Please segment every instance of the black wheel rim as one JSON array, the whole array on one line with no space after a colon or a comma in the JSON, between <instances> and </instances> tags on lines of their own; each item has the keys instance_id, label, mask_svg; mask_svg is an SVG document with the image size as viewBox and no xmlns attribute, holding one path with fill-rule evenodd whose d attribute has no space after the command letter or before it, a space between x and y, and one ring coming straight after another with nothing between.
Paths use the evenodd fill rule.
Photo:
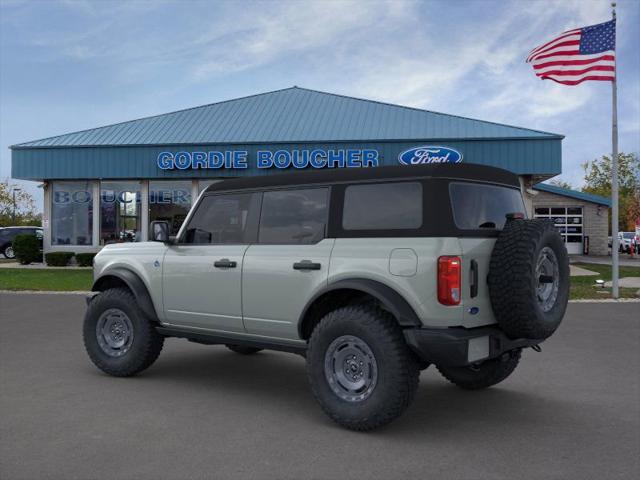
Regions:
<instances>
[{"instance_id":1,"label":"black wheel rim","mask_svg":"<svg viewBox=\"0 0 640 480\"><path fill-rule=\"evenodd\" d=\"M332 391L341 399L350 402L361 402L370 396L374 390L378 379L378 369L375 357L370 347L360 338L350 335L346 335L337 338L329 346L325 355L325 376Z\"/></svg>"},{"instance_id":2,"label":"black wheel rim","mask_svg":"<svg viewBox=\"0 0 640 480\"><path fill-rule=\"evenodd\" d=\"M537 300L543 312L547 312L551 310L555 304L558 296L559 286L559 266L556 254L550 247L544 247L540 252L536 264L536 279L537 283L536 290L536 294Z\"/></svg>"},{"instance_id":3,"label":"black wheel rim","mask_svg":"<svg viewBox=\"0 0 640 480\"><path fill-rule=\"evenodd\" d=\"M112 357L120 357L126 353L130 349L133 339L133 327L130 319L122 310L115 308L110 308L101 314L96 325L96 335L98 343L103 352Z\"/></svg>"}]
</instances>

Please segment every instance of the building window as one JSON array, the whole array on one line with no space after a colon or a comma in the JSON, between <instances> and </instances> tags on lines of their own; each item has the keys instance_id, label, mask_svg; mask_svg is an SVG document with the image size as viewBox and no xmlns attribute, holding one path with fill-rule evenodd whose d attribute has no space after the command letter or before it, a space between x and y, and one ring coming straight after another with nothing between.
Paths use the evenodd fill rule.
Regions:
<instances>
[{"instance_id":1,"label":"building window","mask_svg":"<svg viewBox=\"0 0 640 480\"><path fill-rule=\"evenodd\" d=\"M93 203L92 186L90 182L54 182L52 189L51 228L51 245L92 245L93 221Z\"/></svg>"},{"instance_id":2,"label":"building window","mask_svg":"<svg viewBox=\"0 0 640 480\"><path fill-rule=\"evenodd\" d=\"M557 230L558 230L566 244L567 251L571 254L582 253L583 231L583 211L582 207L555 207L545 208L539 207L535 209L535 218L543 218L552 220Z\"/></svg>"},{"instance_id":3,"label":"building window","mask_svg":"<svg viewBox=\"0 0 640 480\"><path fill-rule=\"evenodd\" d=\"M192 196L191 191L192 183L189 179L188 181L149 181L149 221L168 221L170 228L170 236L176 236L188 213L192 203Z\"/></svg>"},{"instance_id":4,"label":"building window","mask_svg":"<svg viewBox=\"0 0 640 480\"><path fill-rule=\"evenodd\" d=\"M101 222L100 241L102 245L113 243L140 241L141 205L140 182L132 181L124 182L101 182L100 207Z\"/></svg>"}]
</instances>

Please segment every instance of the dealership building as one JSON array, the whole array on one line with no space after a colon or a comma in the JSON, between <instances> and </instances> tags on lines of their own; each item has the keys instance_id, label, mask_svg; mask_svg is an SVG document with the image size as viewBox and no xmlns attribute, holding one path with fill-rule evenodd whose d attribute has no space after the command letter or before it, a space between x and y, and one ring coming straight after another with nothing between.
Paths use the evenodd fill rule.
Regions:
<instances>
[{"instance_id":1,"label":"dealership building","mask_svg":"<svg viewBox=\"0 0 640 480\"><path fill-rule=\"evenodd\" d=\"M108 243L147 240L149 223L154 220L168 220L173 234L177 232L198 194L211 183L230 177L269 175L305 169L353 168L400 165L410 168L412 164L437 162L474 163L500 167L519 174L529 215L553 219L565 240L569 253L607 254L607 213L609 199L539 183L562 173L561 135L294 87L287 89L251 96L28 142L12 146L12 178L43 182L44 193L44 251L95 252Z\"/></svg>"}]
</instances>

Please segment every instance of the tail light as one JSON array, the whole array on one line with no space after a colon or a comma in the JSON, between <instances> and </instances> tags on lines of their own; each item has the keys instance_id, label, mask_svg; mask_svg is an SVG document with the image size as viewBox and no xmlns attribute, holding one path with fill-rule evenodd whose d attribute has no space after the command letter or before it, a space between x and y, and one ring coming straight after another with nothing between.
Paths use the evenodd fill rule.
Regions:
<instances>
[{"instance_id":1,"label":"tail light","mask_svg":"<svg viewBox=\"0 0 640 480\"><path fill-rule=\"evenodd\" d=\"M460 303L461 291L461 259L457 256L441 256L438 260L438 301L444 305L457 305Z\"/></svg>"}]
</instances>

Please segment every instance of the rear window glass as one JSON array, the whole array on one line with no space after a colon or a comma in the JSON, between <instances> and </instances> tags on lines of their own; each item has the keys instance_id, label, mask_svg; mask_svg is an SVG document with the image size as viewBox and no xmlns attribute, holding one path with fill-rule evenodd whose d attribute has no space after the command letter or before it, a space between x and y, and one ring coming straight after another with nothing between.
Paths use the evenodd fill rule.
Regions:
<instances>
[{"instance_id":1,"label":"rear window glass","mask_svg":"<svg viewBox=\"0 0 640 480\"><path fill-rule=\"evenodd\" d=\"M506 221L506 213L526 213L520 190L501 186L453 182L449 186L455 224L459 228L464 230L487 229L502 229Z\"/></svg>"}]
</instances>

